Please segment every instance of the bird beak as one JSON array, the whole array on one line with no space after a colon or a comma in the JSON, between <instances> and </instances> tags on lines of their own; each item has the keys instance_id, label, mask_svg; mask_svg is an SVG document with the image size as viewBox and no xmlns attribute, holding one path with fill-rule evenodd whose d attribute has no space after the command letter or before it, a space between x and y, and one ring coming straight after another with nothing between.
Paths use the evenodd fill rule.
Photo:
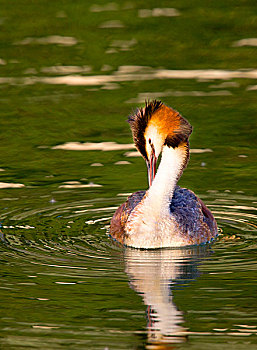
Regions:
<instances>
[{"instance_id":1,"label":"bird beak","mask_svg":"<svg viewBox=\"0 0 257 350\"><path fill-rule=\"evenodd\" d=\"M148 172L148 177L149 187L151 186L153 181L155 177L156 171L156 167L157 159L155 155L154 149L153 148L150 156L150 160L147 162Z\"/></svg>"}]
</instances>

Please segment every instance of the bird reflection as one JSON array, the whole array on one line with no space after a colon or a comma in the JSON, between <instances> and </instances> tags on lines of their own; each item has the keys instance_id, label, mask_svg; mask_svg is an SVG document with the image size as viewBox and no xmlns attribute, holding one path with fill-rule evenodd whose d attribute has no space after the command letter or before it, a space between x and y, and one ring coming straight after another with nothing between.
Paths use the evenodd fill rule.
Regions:
<instances>
[{"instance_id":1,"label":"bird reflection","mask_svg":"<svg viewBox=\"0 0 257 350\"><path fill-rule=\"evenodd\" d=\"M173 290L179 287L184 287L199 275L197 268L200 260L211 253L208 246L198 246L198 247L178 249L146 250L140 250L128 248L124 252L125 264L125 270L129 277L131 286L134 290L142 296L144 302L147 307L147 349L171 349L172 344L179 343L186 341L187 330L183 326L183 312L179 310L173 300Z\"/></svg>"}]
</instances>

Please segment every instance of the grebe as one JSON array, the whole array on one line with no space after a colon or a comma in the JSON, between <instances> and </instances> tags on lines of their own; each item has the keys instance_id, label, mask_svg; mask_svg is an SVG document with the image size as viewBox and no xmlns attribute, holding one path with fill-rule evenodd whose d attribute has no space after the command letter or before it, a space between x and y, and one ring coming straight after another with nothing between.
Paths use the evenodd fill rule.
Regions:
<instances>
[{"instance_id":1,"label":"grebe","mask_svg":"<svg viewBox=\"0 0 257 350\"><path fill-rule=\"evenodd\" d=\"M178 181L187 165L189 158L189 144L188 139L192 131L192 127L187 120L176 111L159 101L146 102L145 107L137 110L136 114L129 117L128 121L131 128L135 145L145 160L148 168L149 189L145 191L139 191L132 194L117 210L112 218L110 228L110 235L116 240L124 245L136 248L148 249L170 247L179 247L207 243L213 240L218 235L216 222L211 212L197 196L190 190L177 186ZM162 157L156 174L156 163L161 152Z\"/></svg>"}]
</instances>

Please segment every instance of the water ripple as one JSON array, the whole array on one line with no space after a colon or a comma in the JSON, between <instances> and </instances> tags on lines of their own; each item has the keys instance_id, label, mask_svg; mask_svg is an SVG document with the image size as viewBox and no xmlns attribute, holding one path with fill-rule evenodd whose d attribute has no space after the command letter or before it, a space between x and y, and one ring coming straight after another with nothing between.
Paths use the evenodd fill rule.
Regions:
<instances>
[{"instance_id":1,"label":"water ripple","mask_svg":"<svg viewBox=\"0 0 257 350\"><path fill-rule=\"evenodd\" d=\"M246 293L244 284L246 280L248 289L255 285L256 260L255 256L256 246L257 203L256 198L239 193L211 191L200 195L215 214L221 233L219 239L211 246L203 246L184 249L140 250L129 248L123 249L106 235L110 219L115 209L124 198L120 196L113 198L78 201L59 205L55 203L48 207L24 212L10 211L7 215L8 222L2 230L0 247L2 263L7 272L2 280L1 292L7 291L9 297L18 293L26 296L26 303L38 302L44 315L52 304L57 310L59 304L68 307L72 304L72 312L87 318L81 308L81 299L86 306L86 311L95 305L102 305L100 314L97 310L92 311L91 329L85 328L81 319L71 319L75 324L78 320L79 327L74 327L66 320L56 317L54 323L34 318L33 322L21 325L10 320L2 321L6 324L11 324L16 333L23 327L30 327L36 332L56 332L61 329L62 334L84 337L90 334L94 337L99 334L99 330L93 327L94 320L106 320L109 325L133 323L134 331L121 329L124 337L139 334L145 338L147 343L146 348L155 349L170 344L186 342L188 338L201 337L212 339L235 339L256 336L255 316L232 305L232 300L240 297L241 303L247 303L252 296L242 300L242 293ZM144 309L139 310L133 306L137 300L134 294L128 298L128 281L131 288L142 298L146 312L145 331L137 327L135 321L144 319L142 315ZM197 319L197 327L188 329L186 321L188 317ZM104 326L112 335L119 334L119 327ZM220 311L223 315L223 323L218 323ZM16 297L15 307L19 309L19 301ZM239 285L236 276L241 276ZM24 309L24 300L20 304Z\"/></svg>"}]
</instances>

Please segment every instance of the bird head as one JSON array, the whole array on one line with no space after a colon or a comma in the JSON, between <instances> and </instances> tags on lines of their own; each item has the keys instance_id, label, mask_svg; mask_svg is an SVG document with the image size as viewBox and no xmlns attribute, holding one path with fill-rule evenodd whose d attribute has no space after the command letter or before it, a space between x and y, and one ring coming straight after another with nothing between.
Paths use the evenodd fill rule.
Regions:
<instances>
[{"instance_id":1,"label":"bird head","mask_svg":"<svg viewBox=\"0 0 257 350\"><path fill-rule=\"evenodd\" d=\"M164 146L175 148L180 146L186 143L187 145L186 149L188 149L188 139L192 131L192 127L186 119L181 116L178 112L158 101L155 100L151 102L146 102L145 107L138 109L135 114L129 117L128 121L130 125L132 132L135 145L147 163L148 171L149 186L150 187L155 176L157 160L162 151Z\"/></svg>"}]
</instances>

